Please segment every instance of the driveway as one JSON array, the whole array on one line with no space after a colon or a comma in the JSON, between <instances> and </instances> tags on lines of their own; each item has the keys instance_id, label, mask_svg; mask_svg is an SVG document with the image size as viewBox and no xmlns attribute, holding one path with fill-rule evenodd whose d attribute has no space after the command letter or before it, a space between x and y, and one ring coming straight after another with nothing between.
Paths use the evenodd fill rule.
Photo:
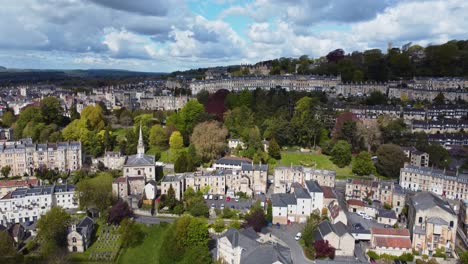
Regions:
<instances>
[{"instance_id":1,"label":"driveway","mask_svg":"<svg viewBox=\"0 0 468 264\"><path fill-rule=\"evenodd\" d=\"M297 233L302 231L305 225L301 224L294 224L290 225L281 225L280 230L275 227L270 227L269 229L272 234L287 244L291 251L291 255L293 263L301 264L304 263L314 263L314 262L306 258L304 254L301 245L294 238Z\"/></svg>"}]
</instances>

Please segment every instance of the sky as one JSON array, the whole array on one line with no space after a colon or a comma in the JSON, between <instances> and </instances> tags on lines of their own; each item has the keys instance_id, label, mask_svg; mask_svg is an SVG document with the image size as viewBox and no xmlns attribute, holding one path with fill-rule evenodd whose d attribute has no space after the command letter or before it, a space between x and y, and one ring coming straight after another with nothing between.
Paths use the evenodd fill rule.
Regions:
<instances>
[{"instance_id":1,"label":"sky","mask_svg":"<svg viewBox=\"0 0 468 264\"><path fill-rule=\"evenodd\" d=\"M374 48L385 50L389 42L398 47L409 42L422 45L439 44L454 39L467 39L468 32L468 1L464 0L246 0L62 0L0 0L0 65L10 68L47 69L120 69L151 72L166 72L196 68L250 63L282 57L297 57L304 55L315 58L325 55L330 51L339 48L349 52Z\"/></svg>"}]
</instances>

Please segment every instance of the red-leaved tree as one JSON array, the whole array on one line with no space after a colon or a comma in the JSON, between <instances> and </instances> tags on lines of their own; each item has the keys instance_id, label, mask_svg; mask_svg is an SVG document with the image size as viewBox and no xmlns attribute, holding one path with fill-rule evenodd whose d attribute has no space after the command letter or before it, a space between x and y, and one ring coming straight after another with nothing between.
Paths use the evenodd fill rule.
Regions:
<instances>
[{"instance_id":1,"label":"red-leaved tree","mask_svg":"<svg viewBox=\"0 0 468 264\"><path fill-rule=\"evenodd\" d=\"M108 223L113 224L119 224L124 218L128 218L132 215L132 211L129 207L127 203L121 200L120 200L115 204L113 205L109 212L108 221Z\"/></svg>"},{"instance_id":2,"label":"red-leaved tree","mask_svg":"<svg viewBox=\"0 0 468 264\"><path fill-rule=\"evenodd\" d=\"M327 240L318 240L314 242L314 246L316 254L316 258L320 259L321 258L327 258L334 259L335 255L335 248L331 246Z\"/></svg>"}]
</instances>

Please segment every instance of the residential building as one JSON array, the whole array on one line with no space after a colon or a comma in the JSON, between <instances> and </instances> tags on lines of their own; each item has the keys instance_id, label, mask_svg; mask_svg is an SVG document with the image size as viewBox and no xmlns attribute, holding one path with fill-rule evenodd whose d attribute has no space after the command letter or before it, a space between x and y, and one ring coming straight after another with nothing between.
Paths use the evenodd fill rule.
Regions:
<instances>
[{"instance_id":1,"label":"residential building","mask_svg":"<svg viewBox=\"0 0 468 264\"><path fill-rule=\"evenodd\" d=\"M213 168L217 170L220 169L240 170L242 168L242 164L246 163L250 164L253 162L249 159L240 157L231 156L227 156L219 159L215 161L214 165L213 163Z\"/></svg>"},{"instance_id":2,"label":"residential building","mask_svg":"<svg viewBox=\"0 0 468 264\"><path fill-rule=\"evenodd\" d=\"M398 220L396 213L392 210L382 209L378 209L377 216L377 222L379 223L388 225L393 226L396 224L397 224Z\"/></svg>"},{"instance_id":3,"label":"residential building","mask_svg":"<svg viewBox=\"0 0 468 264\"><path fill-rule=\"evenodd\" d=\"M331 246L335 248L335 256L354 256L355 240L353 236L348 232L345 224L341 222L338 222L334 224L329 222L328 220L324 220L318 225L317 229L314 234L314 240L317 241L322 240L327 241Z\"/></svg>"},{"instance_id":4,"label":"residential building","mask_svg":"<svg viewBox=\"0 0 468 264\"><path fill-rule=\"evenodd\" d=\"M460 228L467 238L468 236L468 199L460 199L460 205L458 217L458 223Z\"/></svg>"},{"instance_id":5,"label":"residential building","mask_svg":"<svg viewBox=\"0 0 468 264\"><path fill-rule=\"evenodd\" d=\"M94 229L94 221L90 217L86 216L77 224L72 224L70 228L67 236L68 250L71 252L83 252L87 250L91 244L92 240L92 237Z\"/></svg>"},{"instance_id":6,"label":"residential building","mask_svg":"<svg viewBox=\"0 0 468 264\"><path fill-rule=\"evenodd\" d=\"M317 181L320 186L326 186L334 188L335 184L336 172L334 171L309 168L301 166L294 166L276 166L274 170L274 193L282 193L289 192L292 184L296 182L301 183L301 184L309 180Z\"/></svg>"},{"instance_id":7,"label":"residential building","mask_svg":"<svg viewBox=\"0 0 468 264\"><path fill-rule=\"evenodd\" d=\"M245 163L241 165L241 175L245 175L249 178L250 182L250 187L254 193L259 194L264 194L267 192L268 170L268 165L266 164L252 164Z\"/></svg>"},{"instance_id":8,"label":"residential building","mask_svg":"<svg viewBox=\"0 0 468 264\"><path fill-rule=\"evenodd\" d=\"M441 145L448 149L449 149L455 146L468 146L468 134L462 133L443 133L441 134L429 134L428 137L428 142L431 143L436 143Z\"/></svg>"},{"instance_id":9,"label":"residential building","mask_svg":"<svg viewBox=\"0 0 468 264\"><path fill-rule=\"evenodd\" d=\"M411 128L412 133L419 132L424 132L427 134L455 133L466 131L468 128L468 120L458 119L442 119L440 120L430 120L422 121L416 120L412 121Z\"/></svg>"},{"instance_id":10,"label":"residential building","mask_svg":"<svg viewBox=\"0 0 468 264\"><path fill-rule=\"evenodd\" d=\"M40 216L48 211L54 206L59 206L65 209L74 209L78 208L78 201L76 196L75 198L75 187L72 185L56 185L54 186L38 186L30 188L19 188L9 193L0 199L0 224L6 225L8 223L21 223L38 220Z\"/></svg>"},{"instance_id":11,"label":"residential building","mask_svg":"<svg viewBox=\"0 0 468 264\"><path fill-rule=\"evenodd\" d=\"M429 167L429 154L418 150L414 147L401 147L402 150L406 156L408 161L409 161L409 164L414 166Z\"/></svg>"},{"instance_id":12,"label":"residential building","mask_svg":"<svg viewBox=\"0 0 468 264\"><path fill-rule=\"evenodd\" d=\"M230 227L220 238L217 239L216 253L217 251L216 259L221 260L223 263L238 264L292 264L290 249L275 243L262 243L260 238L252 228L238 230Z\"/></svg>"},{"instance_id":13,"label":"residential building","mask_svg":"<svg viewBox=\"0 0 468 264\"><path fill-rule=\"evenodd\" d=\"M0 198L3 197L9 193L19 188L28 188L40 185L40 181L37 179L27 179L25 180L4 180L0 181Z\"/></svg>"},{"instance_id":14,"label":"residential building","mask_svg":"<svg viewBox=\"0 0 468 264\"><path fill-rule=\"evenodd\" d=\"M448 202L444 200L439 196L430 192L419 192L409 200L408 221L408 229L410 230L412 242L412 247L417 250L422 254L427 254L431 257L435 250L441 248L445 253L450 253L455 249L457 232L457 215Z\"/></svg>"},{"instance_id":15,"label":"residential building","mask_svg":"<svg viewBox=\"0 0 468 264\"><path fill-rule=\"evenodd\" d=\"M243 149L244 149L245 145L243 141L240 139L235 138L232 138L228 139L228 147L231 149L235 149L239 147Z\"/></svg>"},{"instance_id":16,"label":"residential building","mask_svg":"<svg viewBox=\"0 0 468 264\"><path fill-rule=\"evenodd\" d=\"M185 174L185 185L184 190L186 190L190 187L196 191L206 190L207 194L222 195L226 194L226 179L225 174L221 171L212 174L208 173L189 173Z\"/></svg>"},{"instance_id":17,"label":"residential building","mask_svg":"<svg viewBox=\"0 0 468 264\"><path fill-rule=\"evenodd\" d=\"M0 128L0 142L3 141L9 141L13 139L13 129L9 128Z\"/></svg>"},{"instance_id":18,"label":"residential building","mask_svg":"<svg viewBox=\"0 0 468 264\"><path fill-rule=\"evenodd\" d=\"M185 179L184 174L176 174L174 175L168 175L163 178L161 182L161 195L163 194L167 194L169 190L172 186L175 192L175 196L177 200L181 200L185 191Z\"/></svg>"},{"instance_id":19,"label":"residential building","mask_svg":"<svg viewBox=\"0 0 468 264\"><path fill-rule=\"evenodd\" d=\"M348 199L346 202L348 207L348 211L358 213L364 213L372 217L375 217L377 213L377 209L376 208L361 200L353 199Z\"/></svg>"},{"instance_id":20,"label":"residential building","mask_svg":"<svg viewBox=\"0 0 468 264\"><path fill-rule=\"evenodd\" d=\"M144 191L145 183L145 179L143 176L127 177L123 176L115 179L114 180L112 184L112 193L114 197L120 198L126 201L129 196L134 195L142 196Z\"/></svg>"},{"instance_id":21,"label":"residential building","mask_svg":"<svg viewBox=\"0 0 468 264\"><path fill-rule=\"evenodd\" d=\"M399 216L402 212L402 211L406 204L406 194L403 189L399 184L394 184L392 195L392 210L394 210Z\"/></svg>"},{"instance_id":22,"label":"residential building","mask_svg":"<svg viewBox=\"0 0 468 264\"><path fill-rule=\"evenodd\" d=\"M335 193L331 187L325 186L320 186L323 192L323 208L326 208L331 202L336 201L337 203L337 197Z\"/></svg>"},{"instance_id":23,"label":"residential building","mask_svg":"<svg viewBox=\"0 0 468 264\"><path fill-rule=\"evenodd\" d=\"M42 166L52 169L57 169L63 172L68 172L80 169L82 166L82 150L80 142L63 142L43 144L33 144L31 139L14 142L10 141L0 144L0 167L9 166L11 167L10 176L14 176L33 175L34 170Z\"/></svg>"},{"instance_id":24,"label":"residential building","mask_svg":"<svg viewBox=\"0 0 468 264\"><path fill-rule=\"evenodd\" d=\"M126 156L122 155L120 152L106 151L104 154L104 156L96 159L93 159L93 163L97 166L99 162L102 162L105 167L111 170L121 170L125 164L126 160Z\"/></svg>"},{"instance_id":25,"label":"residential building","mask_svg":"<svg viewBox=\"0 0 468 264\"><path fill-rule=\"evenodd\" d=\"M407 165L400 170L400 185L405 189L413 191L430 191L434 193L448 198L449 199L468 199L468 174L456 172L451 172L444 170L435 169L427 167L422 167Z\"/></svg>"},{"instance_id":26,"label":"residential building","mask_svg":"<svg viewBox=\"0 0 468 264\"><path fill-rule=\"evenodd\" d=\"M341 207L338 202L339 201L332 201L327 207L327 217L330 219L331 223L335 224L339 222L341 222L345 224L346 226L348 223L348 222L346 214Z\"/></svg>"},{"instance_id":27,"label":"residential building","mask_svg":"<svg viewBox=\"0 0 468 264\"><path fill-rule=\"evenodd\" d=\"M144 188L145 199L146 198L148 200L153 200L156 198L157 194L157 185L156 181L152 180L151 180L147 182Z\"/></svg>"},{"instance_id":28,"label":"residential building","mask_svg":"<svg viewBox=\"0 0 468 264\"><path fill-rule=\"evenodd\" d=\"M371 244L369 249L379 254L387 254L395 256L400 256L405 253L412 253L412 245L410 237L410 232L406 229L401 229L381 228L371 227Z\"/></svg>"}]
</instances>

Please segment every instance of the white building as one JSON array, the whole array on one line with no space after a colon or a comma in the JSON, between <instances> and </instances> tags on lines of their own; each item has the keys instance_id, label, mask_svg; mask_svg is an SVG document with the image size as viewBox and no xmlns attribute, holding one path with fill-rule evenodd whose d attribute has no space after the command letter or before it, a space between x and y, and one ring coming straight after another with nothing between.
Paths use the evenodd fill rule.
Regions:
<instances>
[{"instance_id":1,"label":"white building","mask_svg":"<svg viewBox=\"0 0 468 264\"><path fill-rule=\"evenodd\" d=\"M317 181L320 186L326 186L334 188L335 184L336 172L334 171L317 169L300 166L276 166L274 170L274 193L284 193L289 191L293 183L297 182L302 183L310 180Z\"/></svg>"},{"instance_id":2,"label":"white building","mask_svg":"<svg viewBox=\"0 0 468 264\"><path fill-rule=\"evenodd\" d=\"M78 202L75 196L75 187L72 185L59 185L55 186L39 186L31 188L19 188L0 199L0 224L6 225L8 223L22 223L31 221L35 221L54 206L59 206L65 209L74 209L78 208Z\"/></svg>"},{"instance_id":3,"label":"white building","mask_svg":"<svg viewBox=\"0 0 468 264\"><path fill-rule=\"evenodd\" d=\"M143 176L145 179L145 181L154 180L156 179L156 169L155 156L145 155L145 150L141 126L140 126L138 146L137 147L137 154L129 156L125 162L125 164L123 167L123 177L139 177Z\"/></svg>"}]
</instances>

